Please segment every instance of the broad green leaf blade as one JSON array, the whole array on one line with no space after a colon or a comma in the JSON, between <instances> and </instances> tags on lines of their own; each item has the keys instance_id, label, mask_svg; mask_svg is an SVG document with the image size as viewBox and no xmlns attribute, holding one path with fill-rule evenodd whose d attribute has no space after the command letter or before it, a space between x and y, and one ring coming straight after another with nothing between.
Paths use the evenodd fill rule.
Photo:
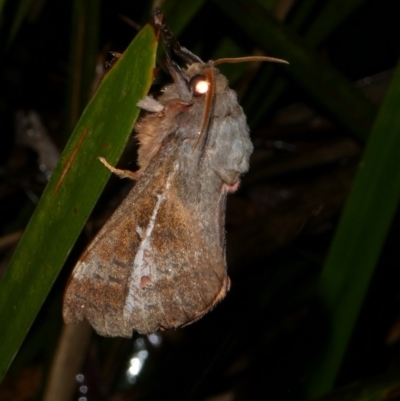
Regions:
<instances>
[{"instance_id":1,"label":"broad green leaf blade","mask_svg":"<svg viewBox=\"0 0 400 401\"><path fill-rule=\"evenodd\" d=\"M137 102L146 95L152 83L157 43L156 33L151 25L146 25L104 79L95 95L83 113L62 155L59 163L22 238L11 262L0 284L0 335L0 378L2 378L22 342L96 202L111 173L98 160L98 156L104 156L111 164L115 164L123 150L139 113Z\"/></svg>"},{"instance_id":2,"label":"broad green leaf blade","mask_svg":"<svg viewBox=\"0 0 400 401\"><path fill-rule=\"evenodd\" d=\"M315 370L309 389L310 398L324 394L333 386L373 273L400 200L400 116L398 112L400 101L400 65L398 65L388 93L382 106L368 142L361 164L339 224L320 279L320 296L330 316L331 329L325 354L321 363Z\"/></svg>"},{"instance_id":3,"label":"broad green leaf blade","mask_svg":"<svg viewBox=\"0 0 400 401\"><path fill-rule=\"evenodd\" d=\"M367 137L372 126L376 113L376 107L370 102L350 83L326 61L320 57L300 38L280 24L269 13L254 2L247 2L243 0L233 0L229 3L222 0L214 0L217 5L252 39L270 56L282 58L288 61L291 65L283 67L292 77L331 114L357 136L363 140Z\"/></svg>"}]
</instances>

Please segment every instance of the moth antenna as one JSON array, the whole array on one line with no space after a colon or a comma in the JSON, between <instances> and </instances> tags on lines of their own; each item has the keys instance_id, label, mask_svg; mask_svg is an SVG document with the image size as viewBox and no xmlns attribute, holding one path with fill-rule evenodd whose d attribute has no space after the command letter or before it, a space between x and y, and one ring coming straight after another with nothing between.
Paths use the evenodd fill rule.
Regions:
<instances>
[{"instance_id":1,"label":"moth antenna","mask_svg":"<svg viewBox=\"0 0 400 401\"><path fill-rule=\"evenodd\" d=\"M238 63L247 62L260 61L273 62L278 63L289 64L287 61L282 59L264 56L246 56L248 57L228 58L223 58L213 61L213 65L215 66L219 64L226 63Z\"/></svg>"},{"instance_id":2,"label":"moth antenna","mask_svg":"<svg viewBox=\"0 0 400 401\"><path fill-rule=\"evenodd\" d=\"M209 84L209 88L206 94L205 102L204 111L201 128L196 142L192 152L196 149L203 137L204 137L209 125L211 113L213 102L215 85L214 78L211 68L206 68L206 79Z\"/></svg>"}]
</instances>

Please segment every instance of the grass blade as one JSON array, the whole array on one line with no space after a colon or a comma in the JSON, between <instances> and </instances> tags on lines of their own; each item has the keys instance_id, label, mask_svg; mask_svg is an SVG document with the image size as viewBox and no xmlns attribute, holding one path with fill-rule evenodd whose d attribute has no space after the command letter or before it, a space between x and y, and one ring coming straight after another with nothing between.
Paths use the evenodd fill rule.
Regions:
<instances>
[{"instance_id":1,"label":"grass blade","mask_svg":"<svg viewBox=\"0 0 400 401\"><path fill-rule=\"evenodd\" d=\"M398 65L388 93L381 108L367 145L364 156L343 213L320 279L320 296L330 314L331 329L326 351L321 362L314 372L309 388L309 394L311 398L325 393L333 386L366 293L400 199L400 117L398 113L398 105L400 101L400 65Z\"/></svg>"}]
</instances>

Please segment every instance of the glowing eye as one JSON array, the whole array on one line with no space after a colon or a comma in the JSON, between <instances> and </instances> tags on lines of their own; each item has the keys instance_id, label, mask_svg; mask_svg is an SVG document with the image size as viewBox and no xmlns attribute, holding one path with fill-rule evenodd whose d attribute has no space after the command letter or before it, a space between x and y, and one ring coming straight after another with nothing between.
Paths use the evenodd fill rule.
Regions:
<instances>
[{"instance_id":1,"label":"glowing eye","mask_svg":"<svg viewBox=\"0 0 400 401\"><path fill-rule=\"evenodd\" d=\"M194 96L199 96L205 94L209 89L209 83L205 78L204 76L197 76L193 78L192 77L191 83Z\"/></svg>"},{"instance_id":2,"label":"glowing eye","mask_svg":"<svg viewBox=\"0 0 400 401\"><path fill-rule=\"evenodd\" d=\"M202 81L198 81L195 86L195 92L199 94L203 94L207 92L209 87L209 83L207 81L203 80Z\"/></svg>"}]
</instances>

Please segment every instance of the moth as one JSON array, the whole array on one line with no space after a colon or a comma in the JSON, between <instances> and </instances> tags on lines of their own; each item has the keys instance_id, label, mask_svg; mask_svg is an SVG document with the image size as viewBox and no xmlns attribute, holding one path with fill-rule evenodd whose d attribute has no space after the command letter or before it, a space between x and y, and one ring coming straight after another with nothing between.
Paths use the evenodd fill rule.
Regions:
<instances>
[{"instance_id":1,"label":"moth","mask_svg":"<svg viewBox=\"0 0 400 401\"><path fill-rule=\"evenodd\" d=\"M154 24L159 29L166 54L166 66L174 82L164 87L158 100L148 96L137 104L148 113L135 127L139 144L137 172L131 173L109 168L120 176L127 176L136 180L136 184L82 255L73 271L64 296L63 315L65 323L76 323L86 318L99 335L131 338L134 330L142 334L184 326L199 319L225 297L230 285L226 266L224 220L227 194L237 191L241 177L249 168L249 159L253 149L245 116L234 91L229 88L227 80L215 66L224 62L237 62L257 60L283 62L282 60L265 57L254 57L203 62L200 58L179 44L163 21L161 11L155 11ZM188 67L181 69L173 59L174 55L184 61Z\"/></svg>"}]
</instances>

